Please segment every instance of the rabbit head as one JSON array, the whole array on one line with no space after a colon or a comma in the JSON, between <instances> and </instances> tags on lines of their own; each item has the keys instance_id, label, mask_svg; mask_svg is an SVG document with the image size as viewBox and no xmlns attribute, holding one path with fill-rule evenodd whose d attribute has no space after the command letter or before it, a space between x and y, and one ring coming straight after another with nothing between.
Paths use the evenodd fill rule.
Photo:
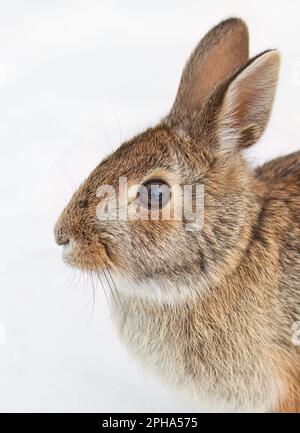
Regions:
<instances>
[{"instance_id":1,"label":"rabbit head","mask_svg":"<svg viewBox=\"0 0 300 433\"><path fill-rule=\"evenodd\" d=\"M256 142L265 130L272 107L278 75L279 57L277 51L265 52L248 61L248 34L246 25L239 19L232 18L221 23L210 31L200 42L192 54L184 69L175 101L168 115L155 127L149 129L125 143L114 153L100 163L80 187L62 213L55 227L56 242L64 247L64 261L73 266L98 272L107 269L129 282L124 288L136 287L141 294L151 296L155 293L188 296L206 289L227 275L242 257L250 235L252 219L257 211L257 203L253 177L242 155L242 150ZM181 219L176 213L182 202L188 203L191 211L188 217L183 210ZM102 218L103 211L108 208L112 210L109 218ZM132 212L129 218L128 211L130 205L139 212L139 217ZM163 213L168 207L169 214L166 219ZM100 191L102 187L106 188L106 195ZM126 188L122 183L125 178Z\"/></svg>"}]
</instances>

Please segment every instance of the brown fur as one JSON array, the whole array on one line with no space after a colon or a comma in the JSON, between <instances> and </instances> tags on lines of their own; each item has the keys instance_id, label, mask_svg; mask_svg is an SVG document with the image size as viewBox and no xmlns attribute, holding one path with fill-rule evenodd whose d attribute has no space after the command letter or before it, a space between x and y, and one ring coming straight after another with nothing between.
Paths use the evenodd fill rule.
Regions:
<instances>
[{"instance_id":1,"label":"brown fur","mask_svg":"<svg viewBox=\"0 0 300 433\"><path fill-rule=\"evenodd\" d=\"M136 356L168 382L181 388L198 401L207 400L219 409L247 411L299 411L300 347L292 344L292 325L300 316L300 152L278 159L252 171L245 160L240 150L256 142L264 131L270 116L278 74L279 61L277 52L266 52L248 62L248 33L244 22L231 18L213 29L196 48L185 68L175 102L169 115L159 124L128 141L98 166L78 190L58 220L55 231L58 243L73 246L64 259L73 266L98 272L109 272L114 279L113 316L122 340ZM185 229L185 221L170 220L144 221L99 221L96 216L97 188L103 184L118 185L119 176L127 176L129 185L140 184L158 174L169 183L204 184L204 225L201 231L190 232Z\"/></svg>"}]
</instances>

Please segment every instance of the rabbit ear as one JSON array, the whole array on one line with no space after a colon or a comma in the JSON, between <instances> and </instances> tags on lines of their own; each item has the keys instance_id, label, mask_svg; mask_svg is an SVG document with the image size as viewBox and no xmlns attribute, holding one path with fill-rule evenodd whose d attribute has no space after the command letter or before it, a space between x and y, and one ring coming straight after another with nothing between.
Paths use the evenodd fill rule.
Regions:
<instances>
[{"instance_id":1,"label":"rabbit ear","mask_svg":"<svg viewBox=\"0 0 300 433\"><path fill-rule=\"evenodd\" d=\"M201 110L204 101L218 83L238 70L249 61L248 32L246 24L241 20L236 18L232 18L222 22L211 30L200 42L189 59L183 71L177 95L169 116L181 120L187 117L189 118L196 114Z\"/></svg>"},{"instance_id":2,"label":"rabbit ear","mask_svg":"<svg viewBox=\"0 0 300 433\"><path fill-rule=\"evenodd\" d=\"M220 142L223 149L244 148L254 144L262 135L267 125L271 112L275 95L278 78L280 63L280 56L278 50L272 50L261 54L250 61L248 65L233 79L226 90L218 113L217 126L217 131Z\"/></svg>"}]
</instances>

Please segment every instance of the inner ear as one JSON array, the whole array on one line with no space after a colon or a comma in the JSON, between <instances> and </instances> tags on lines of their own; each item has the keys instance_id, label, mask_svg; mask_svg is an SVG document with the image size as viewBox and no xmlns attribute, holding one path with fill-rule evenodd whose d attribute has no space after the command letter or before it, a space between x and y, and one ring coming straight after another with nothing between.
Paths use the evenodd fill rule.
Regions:
<instances>
[{"instance_id":1,"label":"inner ear","mask_svg":"<svg viewBox=\"0 0 300 433\"><path fill-rule=\"evenodd\" d=\"M182 119L188 117L190 118L199 113L205 100L216 86L226 78L234 73L246 64L249 58L249 49L248 32L246 24L241 20L236 18L232 18L222 22L208 33L200 42L190 57L183 71L176 98L170 113L170 117L176 117Z\"/></svg>"},{"instance_id":2,"label":"inner ear","mask_svg":"<svg viewBox=\"0 0 300 433\"><path fill-rule=\"evenodd\" d=\"M217 114L217 122L216 126L220 144L223 150L234 150L248 147L256 143L264 132L271 114L272 108L277 86L280 62L280 57L277 50L269 50L257 56L249 62L247 66L240 71L229 83Z\"/></svg>"}]
</instances>

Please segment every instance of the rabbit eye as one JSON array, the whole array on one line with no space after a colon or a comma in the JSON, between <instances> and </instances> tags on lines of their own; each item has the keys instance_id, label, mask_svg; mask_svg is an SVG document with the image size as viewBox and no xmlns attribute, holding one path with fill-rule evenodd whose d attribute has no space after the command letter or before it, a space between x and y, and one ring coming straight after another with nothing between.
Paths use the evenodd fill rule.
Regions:
<instances>
[{"instance_id":1,"label":"rabbit eye","mask_svg":"<svg viewBox=\"0 0 300 433\"><path fill-rule=\"evenodd\" d=\"M158 210L164 207L169 202L170 198L170 188L168 184L161 180L152 180L145 183L140 187L139 192L141 204L145 207L154 210Z\"/></svg>"}]
</instances>

